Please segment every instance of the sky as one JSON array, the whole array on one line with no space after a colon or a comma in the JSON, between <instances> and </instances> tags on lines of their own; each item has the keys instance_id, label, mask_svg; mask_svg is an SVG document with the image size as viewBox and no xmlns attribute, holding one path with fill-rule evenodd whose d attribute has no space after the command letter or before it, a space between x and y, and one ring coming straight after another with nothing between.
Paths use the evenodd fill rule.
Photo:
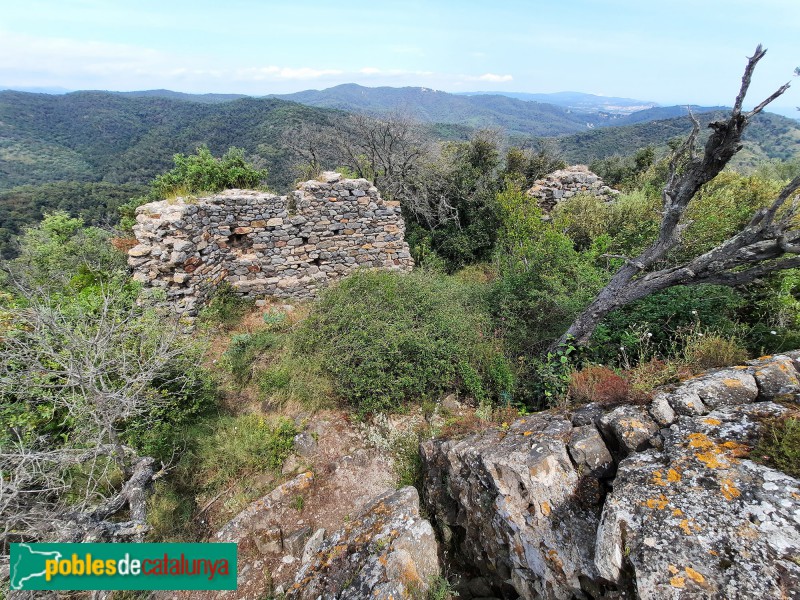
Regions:
<instances>
[{"instance_id":1,"label":"sky","mask_svg":"<svg viewBox=\"0 0 800 600\"><path fill-rule=\"evenodd\" d=\"M794 67L800 66L800 0L672 0L656 3L640 0L445 0L295 1L193 0L0 0L0 87L130 90L163 88L190 93L238 93L262 95L324 88L351 82L367 86L421 86L447 91L583 92L673 104L732 105L745 63L759 42L770 50L757 69L749 99L754 103L790 79L795 87L774 105L791 111L800 104L800 78L793 78Z\"/></svg>"}]
</instances>

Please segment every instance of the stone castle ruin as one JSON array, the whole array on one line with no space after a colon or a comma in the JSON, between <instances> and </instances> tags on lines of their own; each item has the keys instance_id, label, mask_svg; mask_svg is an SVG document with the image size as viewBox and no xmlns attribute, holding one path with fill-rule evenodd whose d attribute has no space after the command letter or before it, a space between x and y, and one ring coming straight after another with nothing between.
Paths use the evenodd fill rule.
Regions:
<instances>
[{"instance_id":1,"label":"stone castle ruin","mask_svg":"<svg viewBox=\"0 0 800 600\"><path fill-rule=\"evenodd\" d=\"M194 200L159 201L138 207L134 231L138 244L128 251L128 261L134 272L134 278L149 288L163 290L169 303L182 315L193 317L202 303L217 286L225 281L244 297L310 298L319 290L360 267L410 271L414 265L404 235L405 228L399 202L383 200L375 187L365 179L344 179L339 173L325 172L316 180L307 181L286 196L247 190L231 190Z\"/></svg>"},{"instance_id":2,"label":"stone castle ruin","mask_svg":"<svg viewBox=\"0 0 800 600\"><path fill-rule=\"evenodd\" d=\"M605 184L599 176L592 172L584 165L575 165L551 173L542 179L536 180L531 188L527 191L527 195L536 199L544 211L549 212L561 201L579 194L584 194L596 196L605 201L612 201L620 192L611 188Z\"/></svg>"}]
</instances>

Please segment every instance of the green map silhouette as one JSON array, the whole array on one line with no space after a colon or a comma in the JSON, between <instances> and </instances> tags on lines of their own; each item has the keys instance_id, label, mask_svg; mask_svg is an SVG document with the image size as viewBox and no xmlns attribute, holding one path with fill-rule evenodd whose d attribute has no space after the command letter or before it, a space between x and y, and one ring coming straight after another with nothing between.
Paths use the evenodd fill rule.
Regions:
<instances>
[{"instance_id":1,"label":"green map silhouette","mask_svg":"<svg viewBox=\"0 0 800 600\"><path fill-rule=\"evenodd\" d=\"M13 591L23 589L24 582L40 577L45 578L45 564L47 559L62 559L61 553L54 551L46 552L34 550L27 544L22 543L12 545L11 551L10 572L10 587ZM33 589L29 587L25 589Z\"/></svg>"}]
</instances>

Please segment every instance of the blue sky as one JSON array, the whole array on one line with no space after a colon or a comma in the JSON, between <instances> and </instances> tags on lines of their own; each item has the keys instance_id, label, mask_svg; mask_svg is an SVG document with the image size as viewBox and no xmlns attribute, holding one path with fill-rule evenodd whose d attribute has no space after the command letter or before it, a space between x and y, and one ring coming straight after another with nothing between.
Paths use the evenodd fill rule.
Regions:
<instances>
[{"instance_id":1,"label":"blue sky","mask_svg":"<svg viewBox=\"0 0 800 600\"><path fill-rule=\"evenodd\" d=\"M449 91L498 90L530 92L578 91L635 98L663 103L731 104L746 58L760 41L770 50L756 74L751 99L765 95L792 77L793 68L800 65L800 2L796 0L672 0L656 4L642 0L522 1L504 0L324 2L317 0L282 2L231 0L128 0L0 0L0 86L130 90L164 88L188 92L282 93L352 82L364 85L422 86ZM800 79L778 104L788 108L800 104Z\"/></svg>"}]
</instances>

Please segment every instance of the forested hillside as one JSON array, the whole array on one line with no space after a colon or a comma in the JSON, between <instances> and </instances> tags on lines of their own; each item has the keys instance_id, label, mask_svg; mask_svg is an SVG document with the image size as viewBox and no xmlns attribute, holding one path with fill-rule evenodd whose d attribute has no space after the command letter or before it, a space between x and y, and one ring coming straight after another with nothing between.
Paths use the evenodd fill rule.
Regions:
<instances>
[{"instance_id":1,"label":"forested hillside","mask_svg":"<svg viewBox=\"0 0 800 600\"><path fill-rule=\"evenodd\" d=\"M147 183L170 166L174 153L187 153L204 144L217 156L232 146L242 147L249 159L268 171L267 185L280 192L289 188L298 177L296 132L305 131L301 144L316 143L314 134L330 130L345 113L273 98L236 97L222 94L194 95L157 90L131 93L88 92L54 95L0 91L0 249L7 253L8 241L26 224L38 222L46 212L60 207L94 225L115 220L116 207L145 192ZM637 122L686 111L672 107L651 108L625 116L595 114L590 118L612 123L636 123L622 127L587 128L587 116L556 106L494 95L461 96L420 88L366 88L346 84L320 92L304 92L288 96L300 102L384 114L406 107L411 118L423 122L419 130L429 145L448 140L467 140L477 129L492 128L508 136L513 146L535 145L541 137L556 138L552 147L568 162L587 163L614 155L628 155L646 146L665 149L669 141L688 132L691 124L686 116L647 122ZM754 121L746 135L749 143L735 164L750 168L763 159L790 159L797 154L800 126L793 120L772 114L761 114ZM699 114L702 124L720 116L720 112ZM324 168L336 168L339 164L323 164Z\"/></svg>"},{"instance_id":2,"label":"forested hillside","mask_svg":"<svg viewBox=\"0 0 800 600\"><path fill-rule=\"evenodd\" d=\"M645 146L666 147L669 140L687 135L691 129L691 122L686 116L616 127L597 129L559 138L553 141L567 162L589 163L593 160L616 155L625 155ZM772 113L762 113L757 116L745 134L746 146L736 157L734 164L741 167L754 167L760 160L769 159L789 160L798 155L800 136L800 126L797 121ZM720 118L725 114L722 110L697 115L706 137L708 133L706 126L712 121Z\"/></svg>"}]
</instances>

